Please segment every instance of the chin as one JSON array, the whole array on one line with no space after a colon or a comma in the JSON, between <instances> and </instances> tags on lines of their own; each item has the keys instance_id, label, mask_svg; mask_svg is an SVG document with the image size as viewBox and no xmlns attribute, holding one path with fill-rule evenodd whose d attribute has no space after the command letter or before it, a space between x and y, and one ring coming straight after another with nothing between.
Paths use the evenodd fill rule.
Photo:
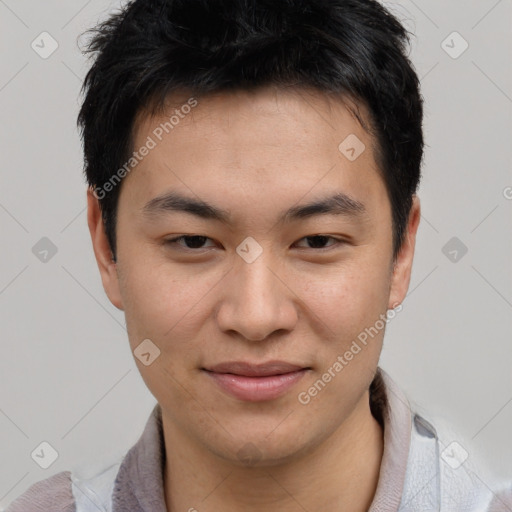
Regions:
<instances>
[{"instance_id":1,"label":"chin","mask_svg":"<svg viewBox=\"0 0 512 512\"><path fill-rule=\"evenodd\" d=\"M244 436L229 440L229 446L218 447L211 447L211 450L218 456L230 463L242 467L260 468L284 465L292 461L314 447L314 442L301 439L297 432L285 431L280 432L279 435L275 432L269 437L269 433L273 429L266 429L264 433L245 432ZM241 428L238 432L244 432Z\"/></svg>"}]
</instances>

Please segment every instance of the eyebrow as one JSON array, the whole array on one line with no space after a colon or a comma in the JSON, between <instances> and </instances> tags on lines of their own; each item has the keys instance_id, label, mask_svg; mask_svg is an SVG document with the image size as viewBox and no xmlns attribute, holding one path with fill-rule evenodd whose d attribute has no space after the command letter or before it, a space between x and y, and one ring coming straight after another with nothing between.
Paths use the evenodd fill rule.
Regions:
<instances>
[{"instance_id":1,"label":"eyebrow","mask_svg":"<svg viewBox=\"0 0 512 512\"><path fill-rule=\"evenodd\" d=\"M172 212L185 212L204 219L219 221L226 224L231 224L231 216L229 212L210 204L205 201L185 196L173 191L151 199L141 209L143 216L149 218L166 215ZM302 205L294 206L282 213L277 221L281 223L308 218L318 215L339 215L359 217L367 213L364 204L343 193L336 194Z\"/></svg>"}]
</instances>

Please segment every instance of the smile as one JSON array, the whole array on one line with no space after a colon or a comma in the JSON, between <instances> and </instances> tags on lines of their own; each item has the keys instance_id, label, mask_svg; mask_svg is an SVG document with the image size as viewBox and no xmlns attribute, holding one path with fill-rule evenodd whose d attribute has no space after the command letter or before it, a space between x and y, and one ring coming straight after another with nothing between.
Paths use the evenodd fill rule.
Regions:
<instances>
[{"instance_id":1,"label":"smile","mask_svg":"<svg viewBox=\"0 0 512 512\"><path fill-rule=\"evenodd\" d=\"M283 395L302 379L310 368L278 361L274 361L260 365L254 365L243 362L222 363L207 369L203 369L206 373L223 391L240 400L252 402L273 400Z\"/></svg>"}]
</instances>

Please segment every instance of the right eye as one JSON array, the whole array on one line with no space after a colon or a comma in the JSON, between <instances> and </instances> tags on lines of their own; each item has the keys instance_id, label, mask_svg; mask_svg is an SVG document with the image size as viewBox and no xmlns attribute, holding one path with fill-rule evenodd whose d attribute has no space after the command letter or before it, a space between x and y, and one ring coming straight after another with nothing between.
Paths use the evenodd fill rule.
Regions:
<instances>
[{"instance_id":1,"label":"right eye","mask_svg":"<svg viewBox=\"0 0 512 512\"><path fill-rule=\"evenodd\" d=\"M199 235L181 235L181 236L170 239L165 240L164 244L173 247L177 246L182 249L189 250L202 249L208 247L203 247L206 241L211 239L205 236ZM179 242L184 242L185 245L180 244Z\"/></svg>"}]
</instances>

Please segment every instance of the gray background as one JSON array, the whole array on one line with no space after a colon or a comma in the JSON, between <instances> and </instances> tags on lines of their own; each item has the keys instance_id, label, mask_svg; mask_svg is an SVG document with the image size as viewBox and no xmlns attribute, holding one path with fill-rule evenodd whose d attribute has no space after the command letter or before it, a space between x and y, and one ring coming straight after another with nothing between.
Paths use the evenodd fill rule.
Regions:
<instances>
[{"instance_id":1,"label":"gray background","mask_svg":"<svg viewBox=\"0 0 512 512\"><path fill-rule=\"evenodd\" d=\"M0 510L33 483L61 471L85 466L92 474L108 460L123 455L138 439L155 401L140 377L128 344L123 313L110 304L102 288L87 228L80 142L75 125L81 81L88 67L76 44L78 35L104 17L118 3L101 0L48 1L0 0L1 42L0 93L1 124L0 219L2 242L0 273L0 316L1 336L0 381ZM388 326L381 366L389 372L418 410L435 424L442 419L456 428L456 438L442 439L443 447L456 439L474 461L480 458L490 467L491 476L481 476L492 489L502 478L512 479L512 354L511 335L512 281L511 68L511 1L406 1L388 4L415 34L410 54L421 79L426 105L425 133L427 145L421 194L423 213L410 291L401 313ZM43 440L49 442L60 455L48 469L42 469L30 456ZM46 60L30 47L46 30L60 45ZM31 249L45 236L58 248L56 254L49 253L43 263ZM458 54L463 47L456 30L470 45L463 54L454 59L443 48ZM456 236L455 246L443 247Z\"/></svg>"}]
</instances>

